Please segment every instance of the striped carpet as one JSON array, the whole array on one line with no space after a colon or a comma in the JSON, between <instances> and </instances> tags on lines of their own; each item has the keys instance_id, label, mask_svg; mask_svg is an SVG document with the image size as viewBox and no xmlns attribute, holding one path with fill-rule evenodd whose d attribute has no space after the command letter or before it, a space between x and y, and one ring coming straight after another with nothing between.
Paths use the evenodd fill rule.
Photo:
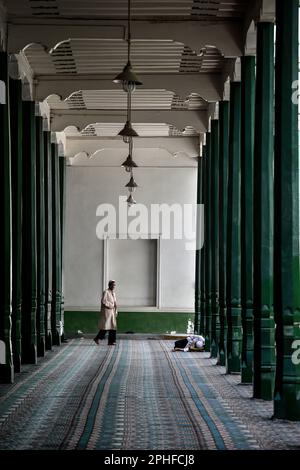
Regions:
<instances>
[{"instance_id":1,"label":"striped carpet","mask_svg":"<svg viewBox=\"0 0 300 470\"><path fill-rule=\"evenodd\" d=\"M234 393L234 387L213 363L206 353L195 353L171 352L173 342L156 340L120 340L114 348L101 343L98 347L89 339L76 339L50 353L36 366L24 366L24 371L18 375L13 385L0 385L0 449L152 449L257 449L262 447L259 438L254 438L252 429L244 423L242 416L235 412L231 402L225 399ZM243 402L250 402L247 392L241 391L242 395L234 397Z\"/></svg>"}]
</instances>

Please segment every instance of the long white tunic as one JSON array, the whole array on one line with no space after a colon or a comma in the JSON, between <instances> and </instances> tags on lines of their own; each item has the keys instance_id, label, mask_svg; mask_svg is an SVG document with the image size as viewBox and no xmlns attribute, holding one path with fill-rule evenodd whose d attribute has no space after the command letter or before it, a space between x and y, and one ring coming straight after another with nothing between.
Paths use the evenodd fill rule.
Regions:
<instances>
[{"instance_id":1,"label":"long white tunic","mask_svg":"<svg viewBox=\"0 0 300 470\"><path fill-rule=\"evenodd\" d=\"M114 292L108 289L103 292L101 303L101 307L99 325L99 329L104 330L116 330L117 326L116 319L117 315L116 296Z\"/></svg>"},{"instance_id":2,"label":"long white tunic","mask_svg":"<svg viewBox=\"0 0 300 470\"><path fill-rule=\"evenodd\" d=\"M184 351L188 351L190 347L191 348L203 348L205 344L205 340L203 336L199 335L200 336L188 336L187 338L188 342L185 348L184 347Z\"/></svg>"}]
</instances>

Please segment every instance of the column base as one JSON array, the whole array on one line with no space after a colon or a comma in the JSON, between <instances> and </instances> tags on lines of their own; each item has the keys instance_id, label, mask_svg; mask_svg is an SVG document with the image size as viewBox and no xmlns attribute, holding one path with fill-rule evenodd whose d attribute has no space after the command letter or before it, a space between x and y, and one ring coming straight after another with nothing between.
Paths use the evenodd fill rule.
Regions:
<instances>
[{"instance_id":1,"label":"column base","mask_svg":"<svg viewBox=\"0 0 300 470\"><path fill-rule=\"evenodd\" d=\"M40 357L44 357L45 355L45 337L41 337L39 340L37 350L37 356Z\"/></svg>"},{"instance_id":2,"label":"column base","mask_svg":"<svg viewBox=\"0 0 300 470\"><path fill-rule=\"evenodd\" d=\"M240 357L238 356L234 356L231 354L229 354L227 358L226 365L226 372L227 374L236 373L240 373L241 371L241 366Z\"/></svg>"},{"instance_id":3,"label":"column base","mask_svg":"<svg viewBox=\"0 0 300 470\"><path fill-rule=\"evenodd\" d=\"M14 381L14 366L12 365L0 364L0 383L13 383Z\"/></svg>"},{"instance_id":4,"label":"column base","mask_svg":"<svg viewBox=\"0 0 300 470\"><path fill-rule=\"evenodd\" d=\"M242 362L241 371L241 383L244 384L252 384L253 380L253 371L251 366L250 368L247 364L243 363Z\"/></svg>"},{"instance_id":5,"label":"column base","mask_svg":"<svg viewBox=\"0 0 300 470\"><path fill-rule=\"evenodd\" d=\"M210 352L210 350L211 344L210 339L209 337L205 337L205 349L204 347L205 352Z\"/></svg>"},{"instance_id":6,"label":"column base","mask_svg":"<svg viewBox=\"0 0 300 470\"><path fill-rule=\"evenodd\" d=\"M241 384L252 384L253 380L253 308L242 308L242 359Z\"/></svg>"},{"instance_id":7,"label":"column base","mask_svg":"<svg viewBox=\"0 0 300 470\"><path fill-rule=\"evenodd\" d=\"M200 309L200 334L203 336L205 336L205 301L202 300L201 302Z\"/></svg>"},{"instance_id":8,"label":"column base","mask_svg":"<svg viewBox=\"0 0 300 470\"><path fill-rule=\"evenodd\" d=\"M211 351L211 358L217 358L218 354L218 347L217 343L213 340L211 344L210 353Z\"/></svg>"},{"instance_id":9,"label":"column base","mask_svg":"<svg viewBox=\"0 0 300 470\"><path fill-rule=\"evenodd\" d=\"M46 334L45 341L45 349L48 350L52 350L52 333L50 332Z\"/></svg>"},{"instance_id":10,"label":"column base","mask_svg":"<svg viewBox=\"0 0 300 470\"><path fill-rule=\"evenodd\" d=\"M30 347L26 350L23 349L22 354L21 360L22 364L37 364L37 350L36 345L30 345Z\"/></svg>"},{"instance_id":11,"label":"column base","mask_svg":"<svg viewBox=\"0 0 300 470\"><path fill-rule=\"evenodd\" d=\"M254 375L253 390L253 397L255 398L262 399L268 401L273 400L274 394L275 373L276 372L272 370L266 373L262 373L259 375Z\"/></svg>"},{"instance_id":12,"label":"column base","mask_svg":"<svg viewBox=\"0 0 300 470\"><path fill-rule=\"evenodd\" d=\"M52 339L53 345L60 346L61 344L61 338L58 332L56 330L53 334Z\"/></svg>"},{"instance_id":13,"label":"column base","mask_svg":"<svg viewBox=\"0 0 300 470\"><path fill-rule=\"evenodd\" d=\"M221 351L219 348L217 363L217 365L221 366L225 366L226 364L226 359L225 350L222 349Z\"/></svg>"},{"instance_id":14,"label":"column base","mask_svg":"<svg viewBox=\"0 0 300 470\"><path fill-rule=\"evenodd\" d=\"M17 373L21 372L21 355L18 353L14 353L13 356L14 368L14 372Z\"/></svg>"},{"instance_id":15,"label":"column base","mask_svg":"<svg viewBox=\"0 0 300 470\"><path fill-rule=\"evenodd\" d=\"M293 384L283 386L283 393L276 393L274 400L274 414L273 418L280 419L295 421L300 421L300 384Z\"/></svg>"}]
</instances>

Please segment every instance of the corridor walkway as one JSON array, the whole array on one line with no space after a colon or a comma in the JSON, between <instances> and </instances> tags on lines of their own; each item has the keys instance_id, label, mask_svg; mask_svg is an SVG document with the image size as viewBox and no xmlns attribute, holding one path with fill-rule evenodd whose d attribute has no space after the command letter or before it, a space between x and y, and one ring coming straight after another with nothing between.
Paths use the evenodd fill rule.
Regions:
<instances>
[{"instance_id":1,"label":"corridor walkway","mask_svg":"<svg viewBox=\"0 0 300 470\"><path fill-rule=\"evenodd\" d=\"M225 375L225 368L214 366L215 360L210 360L207 353L193 353L171 352L173 342L159 340L121 339L115 348L102 343L98 348L90 339L75 339L51 352L35 366L26 364L13 385L0 385L0 449L201 449L300 449L300 423L271 420L273 403L251 399L251 387L239 385L240 377L236 375Z\"/></svg>"}]
</instances>

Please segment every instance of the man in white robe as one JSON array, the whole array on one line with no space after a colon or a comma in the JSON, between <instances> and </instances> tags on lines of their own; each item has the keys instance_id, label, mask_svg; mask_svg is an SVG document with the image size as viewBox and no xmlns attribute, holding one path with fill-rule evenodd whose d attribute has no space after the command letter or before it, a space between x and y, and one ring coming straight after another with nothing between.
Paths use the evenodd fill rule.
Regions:
<instances>
[{"instance_id":1,"label":"man in white robe","mask_svg":"<svg viewBox=\"0 0 300 470\"><path fill-rule=\"evenodd\" d=\"M108 289L104 290L101 300L101 305L99 325L99 331L97 335L94 340L98 345L100 340L104 340L107 330L108 332L108 345L115 345L116 343L117 316L118 313L117 310L116 296L114 291L116 284L114 280L110 280L108 285Z\"/></svg>"}]
</instances>

